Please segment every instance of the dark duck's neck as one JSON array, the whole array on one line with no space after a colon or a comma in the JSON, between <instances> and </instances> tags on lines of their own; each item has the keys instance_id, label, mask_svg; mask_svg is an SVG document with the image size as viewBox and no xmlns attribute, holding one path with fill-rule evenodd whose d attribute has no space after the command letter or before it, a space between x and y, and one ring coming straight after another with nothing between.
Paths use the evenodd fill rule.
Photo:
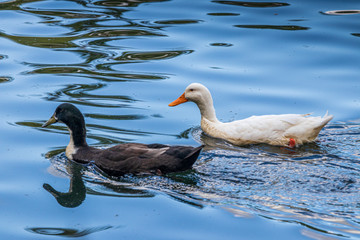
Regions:
<instances>
[{"instance_id":1,"label":"dark duck's neck","mask_svg":"<svg viewBox=\"0 0 360 240\"><path fill-rule=\"evenodd\" d=\"M78 116L73 116L72 118L64 120L62 120L67 126L69 130L70 134L70 142L76 147L78 147L87 146L86 139L86 129L84 119L82 115L76 115Z\"/></svg>"},{"instance_id":2,"label":"dark duck's neck","mask_svg":"<svg viewBox=\"0 0 360 240\"><path fill-rule=\"evenodd\" d=\"M61 121L66 124L69 130L70 134L70 141L67 147L66 148L66 156L70 159L74 160L73 155L77 152L80 147L86 147L88 146L86 140L86 130L85 123L83 115L79 112L78 113L74 112L72 116L70 118L66 118L62 120Z\"/></svg>"}]
</instances>

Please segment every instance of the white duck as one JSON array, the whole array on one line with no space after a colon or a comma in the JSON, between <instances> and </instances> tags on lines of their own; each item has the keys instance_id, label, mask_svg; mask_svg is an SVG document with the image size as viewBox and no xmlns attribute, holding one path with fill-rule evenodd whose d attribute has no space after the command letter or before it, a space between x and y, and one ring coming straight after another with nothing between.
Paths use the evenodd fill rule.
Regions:
<instances>
[{"instance_id":1,"label":"white duck","mask_svg":"<svg viewBox=\"0 0 360 240\"><path fill-rule=\"evenodd\" d=\"M204 85L197 83L193 83L188 86L183 94L176 100L168 105L172 107L188 101L195 102L200 109L201 117L201 129L207 134L213 137L223 139L235 145L240 145L264 143L275 145L294 147L305 143L314 141L318 135L320 131L333 117L327 114L323 117L310 117L309 114L290 114L274 115L252 116L248 118L231 122L224 123L219 121L216 116L212 98L209 90Z\"/></svg>"}]
</instances>

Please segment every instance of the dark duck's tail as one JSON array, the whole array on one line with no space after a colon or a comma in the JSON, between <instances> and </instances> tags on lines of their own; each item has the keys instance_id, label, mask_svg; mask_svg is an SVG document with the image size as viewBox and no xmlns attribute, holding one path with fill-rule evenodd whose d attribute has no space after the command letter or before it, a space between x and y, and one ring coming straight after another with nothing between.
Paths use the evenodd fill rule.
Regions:
<instances>
[{"instance_id":1,"label":"dark duck's tail","mask_svg":"<svg viewBox=\"0 0 360 240\"><path fill-rule=\"evenodd\" d=\"M187 169L191 168L193 164L194 164L198 157L200 153L204 146L205 145L201 145L201 146L195 148L184 158L182 162L184 167L184 170Z\"/></svg>"},{"instance_id":2,"label":"dark duck's tail","mask_svg":"<svg viewBox=\"0 0 360 240\"><path fill-rule=\"evenodd\" d=\"M202 145L203 146L196 147L196 148L188 146L175 146L171 147L167 150L165 154L168 155L168 159L171 160L166 163L168 164L163 164L159 169L162 173L166 173L180 171L184 171L192 168L193 165L197 159L200 153L204 146ZM165 160L164 163L166 162Z\"/></svg>"}]
</instances>

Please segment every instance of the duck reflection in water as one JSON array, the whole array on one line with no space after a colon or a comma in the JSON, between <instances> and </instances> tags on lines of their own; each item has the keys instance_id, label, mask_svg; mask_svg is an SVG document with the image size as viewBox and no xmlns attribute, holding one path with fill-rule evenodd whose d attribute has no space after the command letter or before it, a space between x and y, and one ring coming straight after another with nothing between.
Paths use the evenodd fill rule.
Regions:
<instances>
[{"instance_id":1,"label":"duck reflection in water","mask_svg":"<svg viewBox=\"0 0 360 240\"><path fill-rule=\"evenodd\" d=\"M50 184L44 183L42 187L53 196L62 207L73 208L80 206L86 198L86 194L119 197L147 198L154 197L154 193L150 191L142 189L138 189L133 185L129 185L129 179L134 179L131 177L122 179L118 178L111 179L107 178L103 178L103 175L94 170L90 165L83 165L72 161L68 161L62 154L60 155L52 156L50 160L52 165L49 171L55 175L67 175L70 179L70 184L68 192L60 192L53 188ZM86 180L91 175L91 179L93 179L93 174L100 174L97 176L103 180ZM96 183L96 188L86 187L86 182ZM100 186L101 191L96 190L97 186ZM48 155L55 154L50 152ZM54 151L58 153L58 150Z\"/></svg>"},{"instance_id":2,"label":"duck reflection in water","mask_svg":"<svg viewBox=\"0 0 360 240\"><path fill-rule=\"evenodd\" d=\"M47 191L54 196L57 201L61 206L69 208L74 208L80 206L85 199L86 197L86 188L82 178L82 174L81 172L82 166L78 164L74 163L73 163L69 165L68 172L71 176L70 183L69 191L67 192L60 192L54 189L51 185L47 184L48 183L43 184L43 188Z\"/></svg>"}]
</instances>

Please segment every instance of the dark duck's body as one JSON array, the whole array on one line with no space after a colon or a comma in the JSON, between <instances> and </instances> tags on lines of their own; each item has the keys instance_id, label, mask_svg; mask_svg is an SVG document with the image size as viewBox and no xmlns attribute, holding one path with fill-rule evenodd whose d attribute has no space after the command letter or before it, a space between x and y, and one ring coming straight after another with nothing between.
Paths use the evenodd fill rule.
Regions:
<instances>
[{"instance_id":1,"label":"dark duck's body","mask_svg":"<svg viewBox=\"0 0 360 240\"><path fill-rule=\"evenodd\" d=\"M81 112L74 105L67 103L60 104L53 115L42 127L45 127L56 122L62 122L67 125L70 133L70 141L66 149L66 156L70 159L80 163L87 163L94 162L96 166L109 175L118 176L128 173L167 173L187 170L191 168L194 163L197 159L203 146L195 148L190 146L171 146L160 144L153 144L129 143L117 145L107 149L98 149L87 145L86 138L86 131L84 118Z\"/></svg>"}]
</instances>

